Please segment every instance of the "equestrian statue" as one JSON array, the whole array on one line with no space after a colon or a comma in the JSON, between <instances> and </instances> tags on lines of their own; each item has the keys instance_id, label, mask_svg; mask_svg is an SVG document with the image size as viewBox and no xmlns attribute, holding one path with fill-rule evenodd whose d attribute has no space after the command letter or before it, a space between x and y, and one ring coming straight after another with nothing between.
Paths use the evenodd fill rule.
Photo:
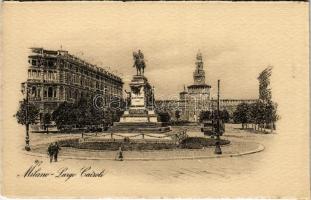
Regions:
<instances>
[{"instance_id":1,"label":"equestrian statue","mask_svg":"<svg viewBox=\"0 0 311 200\"><path fill-rule=\"evenodd\" d=\"M137 75L142 75L144 74L144 70L146 67L146 66L143 53L139 50L137 51L139 52L133 52L133 55L134 63L133 67L136 67L137 73Z\"/></svg>"}]
</instances>

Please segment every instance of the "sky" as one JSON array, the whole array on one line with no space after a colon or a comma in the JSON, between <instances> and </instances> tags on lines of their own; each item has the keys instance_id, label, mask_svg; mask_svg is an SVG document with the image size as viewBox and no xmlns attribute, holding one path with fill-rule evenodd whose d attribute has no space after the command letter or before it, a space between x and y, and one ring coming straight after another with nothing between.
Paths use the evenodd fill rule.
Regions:
<instances>
[{"instance_id":1,"label":"sky","mask_svg":"<svg viewBox=\"0 0 311 200\"><path fill-rule=\"evenodd\" d=\"M136 71L133 65L132 52L140 49L145 55L147 67L145 74L151 84L155 86L156 98L174 98L183 90L183 86L191 85L193 81L193 72L195 68L195 58L198 51L202 52L206 77L206 82L212 86L211 93L215 98L217 89L217 80L221 79L221 98L235 98L242 99L258 98L258 74L269 65L279 69L285 62L290 64L295 62L295 50L305 42L305 38L300 37L300 32L305 31L306 6L299 3L285 3L276 5L264 3L260 4L244 3L237 4L223 3L196 3L189 5L182 3L146 3L108 3L70 4L57 3L43 6L37 2L29 6L10 9L10 4L6 4L7 19L5 23L10 23L10 27L16 27L8 34L4 34L4 38L10 34L13 34L18 47L23 54L25 63L23 70L27 70L27 56L29 52L29 47L42 47L48 49L64 49L75 55L92 63L100 65L118 74L125 81L125 90Z\"/></svg>"}]
</instances>

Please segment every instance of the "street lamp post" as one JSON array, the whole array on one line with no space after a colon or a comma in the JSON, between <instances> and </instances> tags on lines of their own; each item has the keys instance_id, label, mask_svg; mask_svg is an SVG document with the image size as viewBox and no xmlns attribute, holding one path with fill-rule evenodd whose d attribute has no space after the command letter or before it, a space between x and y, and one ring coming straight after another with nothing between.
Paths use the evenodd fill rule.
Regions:
<instances>
[{"instance_id":1,"label":"street lamp post","mask_svg":"<svg viewBox=\"0 0 311 200\"><path fill-rule=\"evenodd\" d=\"M220 80L218 80L218 85L217 100L217 139L219 142L220 136L220 111L219 113L220 109L220 103L219 101L220 97L220 93L219 95L220 91L220 87L219 89L220 85Z\"/></svg>"},{"instance_id":2,"label":"street lamp post","mask_svg":"<svg viewBox=\"0 0 311 200\"><path fill-rule=\"evenodd\" d=\"M26 129L25 144L26 142L25 146L25 150L27 151L30 151L31 149L29 143L30 139L29 141L29 125L28 114L29 98L29 89L27 83L26 85L26 92L25 107L26 107L25 110L25 121Z\"/></svg>"},{"instance_id":3,"label":"street lamp post","mask_svg":"<svg viewBox=\"0 0 311 200\"><path fill-rule=\"evenodd\" d=\"M215 154L222 154L222 151L220 145L220 80L218 80L218 86L217 103L217 122L216 137L217 137L216 140L215 150Z\"/></svg>"},{"instance_id":4,"label":"street lamp post","mask_svg":"<svg viewBox=\"0 0 311 200\"><path fill-rule=\"evenodd\" d=\"M153 111L155 107L154 103L155 105L155 94L154 96L155 89L153 85L152 87L152 109Z\"/></svg>"}]
</instances>

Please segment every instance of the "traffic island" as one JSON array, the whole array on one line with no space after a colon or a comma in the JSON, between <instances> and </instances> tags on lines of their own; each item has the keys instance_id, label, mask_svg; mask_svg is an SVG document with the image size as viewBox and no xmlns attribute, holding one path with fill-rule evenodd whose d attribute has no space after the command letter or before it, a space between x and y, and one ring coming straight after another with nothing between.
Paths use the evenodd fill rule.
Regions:
<instances>
[{"instance_id":1,"label":"traffic island","mask_svg":"<svg viewBox=\"0 0 311 200\"><path fill-rule=\"evenodd\" d=\"M180 142L175 142L174 140L154 139L146 139L130 140L126 137L123 139L116 139L86 140L82 140L77 138L73 139L61 140L58 142L61 147L67 147L79 149L101 150L106 151L116 151L121 147L123 151L134 151L155 150L167 150L190 149L199 149L212 147L216 145L216 139L200 137L189 137L184 139ZM226 145L231 144L229 140L220 139L220 145Z\"/></svg>"},{"instance_id":2,"label":"traffic island","mask_svg":"<svg viewBox=\"0 0 311 200\"><path fill-rule=\"evenodd\" d=\"M264 145L254 142L241 140L236 138L230 142L226 144L222 143L222 155L218 155L214 154L215 145L209 146L194 148L190 149L180 148L163 148L159 150L139 150L138 147L134 150L127 150L123 151L124 159L126 161L138 161L167 160L190 159L199 159L218 158L233 157L256 153L260 152L264 150ZM67 146L62 146L62 149L60 153L60 159L66 159L89 160L114 160L118 149L112 150L101 150L81 148L75 148ZM28 152L24 151L25 154L30 155L36 157L45 157L48 159L46 151L48 144L39 144L32 147L32 151ZM64 145L64 140L60 139L58 144ZM115 144L113 148L118 147ZM188 139L191 140L198 140L196 139ZM147 148L146 144L144 148ZM68 142L69 139L65 140ZM192 143L187 143L188 145Z\"/></svg>"}]
</instances>

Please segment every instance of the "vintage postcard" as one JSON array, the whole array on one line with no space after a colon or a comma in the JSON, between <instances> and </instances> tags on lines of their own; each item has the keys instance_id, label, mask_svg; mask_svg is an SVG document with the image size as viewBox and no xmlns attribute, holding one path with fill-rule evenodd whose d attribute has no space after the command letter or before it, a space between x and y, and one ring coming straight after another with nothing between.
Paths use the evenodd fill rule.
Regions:
<instances>
[{"instance_id":1,"label":"vintage postcard","mask_svg":"<svg viewBox=\"0 0 311 200\"><path fill-rule=\"evenodd\" d=\"M1 195L11 198L239 198L283 198L310 199L309 149L309 2L5 2L2 4L1 115Z\"/></svg>"}]
</instances>

